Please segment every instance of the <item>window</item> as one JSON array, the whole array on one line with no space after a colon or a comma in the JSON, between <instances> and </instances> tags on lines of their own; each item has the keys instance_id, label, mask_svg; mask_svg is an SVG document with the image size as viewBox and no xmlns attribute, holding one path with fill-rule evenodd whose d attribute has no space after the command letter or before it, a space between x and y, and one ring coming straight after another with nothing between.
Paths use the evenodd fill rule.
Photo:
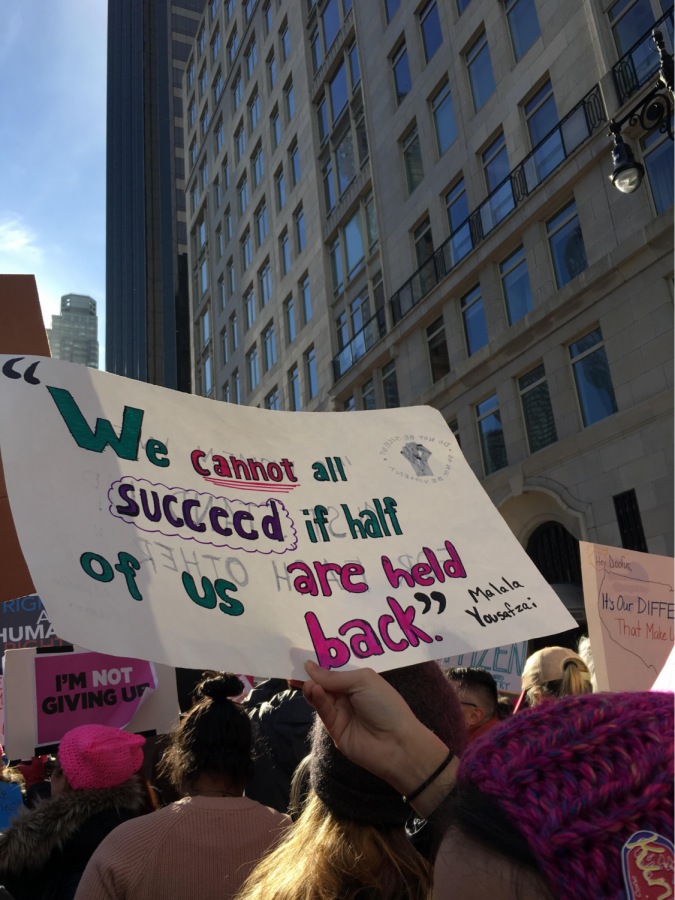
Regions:
<instances>
[{"instance_id":1,"label":"window","mask_svg":"<svg viewBox=\"0 0 675 900\"><path fill-rule=\"evenodd\" d=\"M442 36L437 5L436 0L431 1L422 10L419 15L426 60L428 63L442 44Z\"/></svg>"},{"instance_id":2,"label":"window","mask_svg":"<svg viewBox=\"0 0 675 900\"><path fill-rule=\"evenodd\" d=\"M343 289L343 277L340 240L336 239L331 245L330 249L331 269L334 294L336 295Z\"/></svg>"},{"instance_id":3,"label":"window","mask_svg":"<svg viewBox=\"0 0 675 900\"><path fill-rule=\"evenodd\" d=\"M203 371L204 377L204 388L205 396L207 397L211 396L212 388L211 359L207 357L204 362L204 367Z\"/></svg>"},{"instance_id":4,"label":"window","mask_svg":"<svg viewBox=\"0 0 675 900\"><path fill-rule=\"evenodd\" d=\"M586 269L588 265L583 238L576 210L576 203L573 201L552 219L547 224L547 228L558 288L562 287Z\"/></svg>"},{"instance_id":5,"label":"window","mask_svg":"<svg viewBox=\"0 0 675 900\"><path fill-rule=\"evenodd\" d=\"M477 286L460 300L463 316L468 355L472 355L488 343L488 336L482 298L481 287Z\"/></svg>"},{"instance_id":6,"label":"window","mask_svg":"<svg viewBox=\"0 0 675 900\"><path fill-rule=\"evenodd\" d=\"M201 318L202 320L201 337L202 335L202 347L207 347L210 342L209 310L208 312L208 308L203 314Z\"/></svg>"},{"instance_id":7,"label":"window","mask_svg":"<svg viewBox=\"0 0 675 900\"><path fill-rule=\"evenodd\" d=\"M287 122L293 117L295 111L294 98L293 85L291 81L285 89L286 110L287 116Z\"/></svg>"},{"instance_id":8,"label":"window","mask_svg":"<svg viewBox=\"0 0 675 900\"><path fill-rule=\"evenodd\" d=\"M269 85L271 91L274 87L277 80L276 64L273 50L267 60L268 73Z\"/></svg>"},{"instance_id":9,"label":"window","mask_svg":"<svg viewBox=\"0 0 675 900\"><path fill-rule=\"evenodd\" d=\"M450 242L451 260L453 267L473 248L468 219L469 212L464 181L463 177L445 196L449 228L452 235Z\"/></svg>"},{"instance_id":10,"label":"window","mask_svg":"<svg viewBox=\"0 0 675 900\"><path fill-rule=\"evenodd\" d=\"M291 408L294 411L299 411L301 408L301 402L299 376L299 370L297 364L289 371L289 389Z\"/></svg>"},{"instance_id":11,"label":"window","mask_svg":"<svg viewBox=\"0 0 675 900\"><path fill-rule=\"evenodd\" d=\"M374 194L371 190L365 199L365 212L369 252L372 256L377 247L379 241Z\"/></svg>"},{"instance_id":12,"label":"window","mask_svg":"<svg viewBox=\"0 0 675 900\"><path fill-rule=\"evenodd\" d=\"M241 74L238 73L235 80L233 90L233 95L234 107L235 113L238 108L243 98L243 84Z\"/></svg>"},{"instance_id":13,"label":"window","mask_svg":"<svg viewBox=\"0 0 675 900\"><path fill-rule=\"evenodd\" d=\"M500 269L505 300L507 308L509 325L513 324L533 309L533 303L524 248L520 248L506 260L500 264Z\"/></svg>"},{"instance_id":14,"label":"window","mask_svg":"<svg viewBox=\"0 0 675 900\"><path fill-rule=\"evenodd\" d=\"M241 243L242 247L242 256L243 270L246 271L251 264L253 255L251 235L249 230L247 230L244 235Z\"/></svg>"},{"instance_id":15,"label":"window","mask_svg":"<svg viewBox=\"0 0 675 900\"><path fill-rule=\"evenodd\" d=\"M241 161L245 151L245 130L242 122L235 134L236 154L237 162Z\"/></svg>"},{"instance_id":16,"label":"window","mask_svg":"<svg viewBox=\"0 0 675 900\"><path fill-rule=\"evenodd\" d=\"M210 6L211 18L212 22L215 18L217 9L219 4L219 0L211 0Z\"/></svg>"},{"instance_id":17,"label":"window","mask_svg":"<svg viewBox=\"0 0 675 900\"><path fill-rule=\"evenodd\" d=\"M200 73L199 79L200 95L202 98L206 92L208 85L208 71L206 65L204 65Z\"/></svg>"},{"instance_id":18,"label":"window","mask_svg":"<svg viewBox=\"0 0 675 900\"><path fill-rule=\"evenodd\" d=\"M482 160L488 192L491 196L490 203L485 206L483 215L490 218L490 226L493 227L505 217L515 206L511 182L508 155L503 133L502 132L482 154Z\"/></svg>"},{"instance_id":19,"label":"window","mask_svg":"<svg viewBox=\"0 0 675 900\"><path fill-rule=\"evenodd\" d=\"M292 297L291 297L284 303L285 311L285 316L287 332L287 341L290 345L296 336L296 331L294 309L294 302Z\"/></svg>"},{"instance_id":20,"label":"window","mask_svg":"<svg viewBox=\"0 0 675 900\"><path fill-rule=\"evenodd\" d=\"M349 97L346 68L343 61L329 84L329 90L331 102L331 108L333 124L337 122L348 103Z\"/></svg>"},{"instance_id":21,"label":"window","mask_svg":"<svg viewBox=\"0 0 675 900\"><path fill-rule=\"evenodd\" d=\"M305 355L305 361L307 380L308 399L312 399L317 396L318 390L315 349L311 348Z\"/></svg>"},{"instance_id":22,"label":"window","mask_svg":"<svg viewBox=\"0 0 675 900\"><path fill-rule=\"evenodd\" d=\"M408 192L410 195L422 181L424 176L421 153L421 148L416 125L408 134L402 143L405 170Z\"/></svg>"},{"instance_id":23,"label":"window","mask_svg":"<svg viewBox=\"0 0 675 900\"><path fill-rule=\"evenodd\" d=\"M456 439L458 444L461 450L461 442L459 429L458 422L457 418L448 421L448 426L451 431Z\"/></svg>"},{"instance_id":24,"label":"window","mask_svg":"<svg viewBox=\"0 0 675 900\"><path fill-rule=\"evenodd\" d=\"M645 553L649 552L635 490L632 489L613 496L613 500L623 548Z\"/></svg>"},{"instance_id":25,"label":"window","mask_svg":"<svg viewBox=\"0 0 675 900\"><path fill-rule=\"evenodd\" d=\"M322 63L322 53L319 28L318 27L314 29L310 38L310 45L313 69L313 73L315 76Z\"/></svg>"},{"instance_id":26,"label":"window","mask_svg":"<svg viewBox=\"0 0 675 900\"><path fill-rule=\"evenodd\" d=\"M365 114L360 114L356 120L355 127L357 138L357 144L359 155L359 163L362 168L369 155L369 150L365 118Z\"/></svg>"},{"instance_id":27,"label":"window","mask_svg":"<svg viewBox=\"0 0 675 900\"><path fill-rule=\"evenodd\" d=\"M260 290L263 308L270 301L272 293L272 282L271 267L269 261L266 261L259 273Z\"/></svg>"},{"instance_id":28,"label":"window","mask_svg":"<svg viewBox=\"0 0 675 900\"><path fill-rule=\"evenodd\" d=\"M223 276L221 275L218 280L218 292L220 300L221 309L224 309L226 304L226 295L225 282Z\"/></svg>"},{"instance_id":29,"label":"window","mask_svg":"<svg viewBox=\"0 0 675 900\"><path fill-rule=\"evenodd\" d=\"M257 0L245 0L245 4L244 9L246 22L249 22L251 18L256 5Z\"/></svg>"},{"instance_id":30,"label":"window","mask_svg":"<svg viewBox=\"0 0 675 900\"><path fill-rule=\"evenodd\" d=\"M227 279L230 296L233 296L235 292L235 277L233 261L231 259L227 265Z\"/></svg>"},{"instance_id":31,"label":"window","mask_svg":"<svg viewBox=\"0 0 675 900\"><path fill-rule=\"evenodd\" d=\"M534 0L505 0L505 4L516 61L520 60L540 35L540 29Z\"/></svg>"},{"instance_id":32,"label":"window","mask_svg":"<svg viewBox=\"0 0 675 900\"><path fill-rule=\"evenodd\" d=\"M263 11L263 15L267 34L271 33L272 25L272 21L273 15L272 8L272 4L268 3Z\"/></svg>"},{"instance_id":33,"label":"window","mask_svg":"<svg viewBox=\"0 0 675 900\"><path fill-rule=\"evenodd\" d=\"M246 54L246 64L247 78L249 79L252 77L253 71L257 62L257 47L255 38L252 39Z\"/></svg>"},{"instance_id":34,"label":"window","mask_svg":"<svg viewBox=\"0 0 675 900\"><path fill-rule=\"evenodd\" d=\"M478 111L495 90L495 83L487 39L484 31L467 53L466 57L472 89L475 110Z\"/></svg>"},{"instance_id":35,"label":"window","mask_svg":"<svg viewBox=\"0 0 675 900\"><path fill-rule=\"evenodd\" d=\"M223 78L221 69L219 69L215 77L214 82L214 99L216 104L220 98L222 94L223 88Z\"/></svg>"},{"instance_id":36,"label":"window","mask_svg":"<svg viewBox=\"0 0 675 900\"><path fill-rule=\"evenodd\" d=\"M198 44L200 56L204 51L206 43L206 35L204 27L202 27L199 33L198 38Z\"/></svg>"},{"instance_id":37,"label":"window","mask_svg":"<svg viewBox=\"0 0 675 900\"><path fill-rule=\"evenodd\" d=\"M357 46L355 41L351 45L348 51L350 69L350 73L352 89L352 93L355 92L361 80Z\"/></svg>"},{"instance_id":38,"label":"window","mask_svg":"<svg viewBox=\"0 0 675 900\"><path fill-rule=\"evenodd\" d=\"M236 3L236 0L227 0L227 4L226 8L227 12L227 22L231 21Z\"/></svg>"},{"instance_id":39,"label":"window","mask_svg":"<svg viewBox=\"0 0 675 900\"><path fill-rule=\"evenodd\" d=\"M226 155L223 162L223 173L225 186L226 190L230 185L230 175L228 159Z\"/></svg>"},{"instance_id":40,"label":"window","mask_svg":"<svg viewBox=\"0 0 675 900\"><path fill-rule=\"evenodd\" d=\"M269 410L278 411L280 408L279 393L277 388L275 387L271 393L266 397L265 402L265 407Z\"/></svg>"},{"instance_id":41,"label":"window","mask_svg":"<svg viewBox=\"0 0 675 900\"><path fill-rule=\"evenodd\" d=\"M198 146L196 140L193 140L190 146L189 153L191 166L194 166L197 160L198 152Z\"/></svg>"},{"instance_id":42,"label":"window","mask_svg":"<svg viewBox=\"0 0 675 900\"><path fill-rule=\"evenodd\" d=\"M245 174L240 183L238 191L239 191L239 200L240 214L244 214L248 206L249 202L248 184L246 175Z\"/></svg>"},{"instance_id":43,"label":"window","mask_svg":"<svg viewBox=\"0 0 675 900\"><path fill-rule=\"evenodd\" d=\"M259 380L258 357L258 352L255 346L247 355L247 365L249 376L249 387L252 392L258 386Z\"/></svg>"},{"instance_id":44,"label":"window","mask_svg":"<svg viewBox=\"0 0 675 900\"><path fill-rule=\"evenodd\" d=\"M382 377L385 406L387 408L396 408L400 406L399 396L395 366L395 361L392 360L382 368Z\"/></svg>"},{"instance_id":45,"label":"window","mask_svg":"<svg viewBox=\"0 0 675 900\"><path fill-rule=\"evenodd\" d=\"M368 292L367 288L350 304L350 312L352 331L352 335L356 336L361 332L365 324L370 318L370 309Z\"/></svg>"},{"instance_id":46,"label":"window","mask_svg":"<svg viewBox=\"0 0 675 900\"><path fill-rule=\"evenodd\" d=\"M266 204L264 202L259 209L256 216L257 236L258 246L261 246L265 239L268 233L268 228Z\"/></svg>"},{"instance_id":47,"label":"window","mask_svg":"<svg viewBox=\"0 0 675 900\"><path fill-rule=\"evenodd\" d=\"M215 63L220 49L221 43L221 35L220 30L221 29L217 28L214 37L211 42L212 52L212 59Z\"/></svg>"},{"instance_id":48,"label":"window","mask_svg":"<svg viewBox=\"0 0 675 900\"><path fill-rule=\"evenodd\" d=\"M224 144L224 125L222 119L221 119L218 124L216 132L216 152L219 153L222 148Z\"/></svg>"},{"instance_id":49,"label":"window","mask_svg":"<svg viewBox=\"0 0 675 900\"><path fill-rule=\"evenodd\" d=\"M200 252L205 246L206 244L206 223L203 219L198 226L198 236Z\"/></svg>"},{"instance_id":50,"label":"window","mask_svg":"<svg viewBox=\"0 0 675 900\"><path fill-rule=\"evenodd\" d=\"M349 329L347 321L347 315L344 310L335 318L337 340L338 344L338 348L341 352L349 342Z\"/></svg>"},{"instance_id":51,"label":"window","mask_svg":"<svg viewBox=\"0 0 675 900\"><path fill-rule=\"evenodd\" d=\"M239 373L236 369L232 376L233 384L234 400L237 405L241 404L240 380Z\"/></svg>"},{"instance_id":52,"label":"window","mask_svg":"<svg viewBox=\"0 0 675 900\"><path fill-rule=\"evenodd\" d=\"M249 104L249 118L251 131L253 131L257 125L260 119L260 100L258 91L256 90Z\"/></svg>"},{"instance_id":53,"label":"window","mask_svg":"<svg viewBox=\"0 0 675 900\"><path fill-rule=\"evenodd\" d=\"M364 410L373 410L377 408L376 403L374 381L371 379L363 385L361 389L362 395L362 404Z\"/></svg>"},{"instance_id":54,"label":"window","mask_svg":"<svg viewBox=\"0 0 675 900\"><path fill-rule=\"evenodd\" d=\"M188 115L189 123L190 127L194 126L196 119L196 105L194 99L190 103L188 107Z\"/></svg>"},{"instance_id":55,"label":"window","mask_svg":"<svg viewBox=\"0 0 675 900\"><path fill-rule=\"evenodd\" d=\"M451 93L448 83L436 95L432 101L432 107L439 155L442 155L457 138L457 132Z\"/></svg>"},{"instance_id":56,"label":"window","mask_svg":"<svg viewBox=\"0 0 675 900\"><path fill-rule=\"evenodd\" d=\"M284 179L283 170L279 170L276 176L276 187L278 207L280 211L285 205L286 200Z\"/></svg>"},{"instance_id":57,"label":"window","mask_svg":"<svg viewBox=\"0 0 675 900\"><path fill-rule=\"evenodd\" d=\"M288 26L286 25L280 35L281 42L282 56L282 60L285 62L288 58L290 54L290 36Z\"/></svg>"},{"instance_id":58,"label":"window","mask_svg":"<svg viewBox=\"0 0 675 900\"><path fill-rule=\"evenodd\" d=\"M441 316L431 325L426 329L427 341L431 370L432 383L436 382L445 376L450 370L450 364L443 317Z\"/></svg>"},{"instance_id":59,"label":"window","mask_svg":"<svg viewBox=\"0 0 675 900\"><path fill-rule=\"evenodd\" d=\"M206 190L208 185L208 166L205 160L200 169L200 178L202 192Z\"/></svg>"},{"instance_id":60,"label":"window","mask_svg":"<svg viewBox=\"0 0 675 900\"><path fill-rule=\"evenodd\" d=\"M387 21L390 22L395 13L398 9L400 5L400 0L385 0L385 6L387 18Z\"/></svg>"},{"instance_id":61,"label":"window","mask_svg":"<svg viewBox=\"0 0 675 900\"><path fill-rule=\"evenodd\" d=\"M280 238L280 245L282 268L282 274L284 275L288 273L291 267L290 250L290 244L288 232L284 231Z\"/></svg>"},{"instance_id":62,"label":"window","mask_svg":"<svg viewBox=\"0 0 675 900\"><path fill-rule=\"evenodd\" d=\"M295 142L290 151L290 159L292 176L293 186L297 185L300 179L300 173L299 150L297 142Z\"/></svg>"},{"instance_id":63,"label":"window","mask_svg":"<svg viewBox=\"0 0 675 900\"><path fill-rule=\"evenodd\" d=\"M245 324L247 332L252 327L255 322L256 317L255 296L253 288L250 288L247 292L244 298Z\"/></svg>"},{"instance_id":64,"label":"window","mask_svg":"<svg viewBox=\"0 0 675 900\"><path fill-rule=\"evenodd\" d=\"M195 184L192 191L192 212L195 212L197 210L199 198L199 191L198 184Z\"/></svg>"},{"instance_id":65,"label":"window","mask_svg":"<svg viewBox=\"0 0 675 900\"><path fill-rule=\"evenodd\" d=\"M233 352L238 349L238 339L237 322L237 318L236 314L233 314L230 319L230 331L231 335L232 345Z\"/></svg>"},{"instance_id":66,"label":"window","mask_svg":"<svg viewBox=\"0 0 675 900\"><path fill-rule=\"evenodd\" d=\"M222 230L220 226L216 230L216 235L217 253L218 259L222 258L224 246Z\"/></svg>"},{"instance_id":67,"label":"window","mask_svg":"<svg viewBox=\"0 0 675 900\"><path fill-rule=\"evenodd\" d=\"M392 61L396 92L397 103L400 104L412 87L406 44L403 42L393 56Z\"/></svg>"},{"instance_id":68,"label":"window","mask_svg":"<svg viewBox=\"0 0 675 900\"><path fill-rule=\"evenodd\" d=\"M616 412L618 407L616 401L608 361L600 327L570 345L570 353L584 425L589 426Z\"/></svg>"},{"instance_id":69,"label":"window","mask_svg":"<svg viewBox=\"0 0 675 900\"><path fill-rule=\"evenodd\" d=\"M420 288L422 293L426 293L435 283L435 270L433 261L434 249L432 232L428 216L415 230L413 234L413 238L415 246L416 260L419 273Z\"/></svg>"},{"instance_id":70,"label":"window","mask_svg":"<svg viewBox=\"0 0 675 900\"><path fill-rule=\"evenodd\" d=\"M238 35L236 27L228 44L228 58L231 66L234 62L238 48Z\"/></svg>"},{"instance_id":71,"label":"window","mask_svg":"<svg viewBox=\"0 0 675 900\"><path fill-rule=\"evenodd\" d=\"M668 135L656 129L641 139L641 146L649 183L657 214L673 205L674 184L673 173L673 142L669 140Z\"/></svg>"},{"instance_id":72,"label":"window","mask_svg":"<svg viewBox=\"0 0 675 900\"><path fill-rule=\"evenodd\" d=\"M343 411L355 411L355 401L353 395L343 402Z\"/></svg>"},{"instance_id":73,"label":"window","mask_svg":"<svg viewBox=\"0 0 675 900\"><path fill-rule=\"evenodd\" d=\"M272 115L271 122L273 144L274 148L278 147L281 141L281 126L279 114L276 108Z\"/></svg>"},{"instance_id":74,"label":"window","mask_svg":"<svg viewBox=\"0 0 675 900\"><path fill-rule=\"evenodd\" d=\"M317 114L319 134L321 144L328 137L329 131L328 116L326 99L324 97L320 102L317 108Z\"/></svg>"},{"instance_id":75,"label":"window","mask_svg":"<svg viewBox=\"0 0 675 900\"><path fill-rule=\"evenodd\" d=\"M276 362L276 352L274 328L273 322L265 330L262 335L264 352L264 360L265 372L269 371Z\"/></svg>"},{"instance_id":76,"label":"window","mask_svg":"<svg viewBox=\"0 0 675 900\"><path fill-rule=\"evenodd\" d=\"M228 342L227 329L223 329L221 336L221 344L223 361L223 365L227 364L229 357L229 349Z\"/></svg>"},{"instance_id":77,"label":"window","mask_svg":"<svg viewBox=\"0 0 675 900\"><path fill-rule=\"evenodd\" d=\"M353 142L351 129L348 129L337 148L335 152L337 165L338 185L341 196L356 176L356 168L354 154Z\"/></svg>"},{"instance_id":78,"label":"window","mask_svg":"<svg viewBox=\"0 0 675 900\"><path fill-rule=\"evenodd\" d=\"M187 71L188 81L188 87L191 88L194 82L195 72L195 65L193 60L191 60L188 67Z\"/></svg>"},{"instance_id":79,"label":"window","mask_svg":"<svg viewBox=\"0 0 675 900\"><path fill-rule=\"evenodd\" d=\"M302 304L305 323L308 323L312 318L312 310L310 288L309 278L306 276L300 284L300 291L302 299Z\"/></svg>"},{"instance_id":80,"label":"window","mask_svg":"<svg viewBox=\"0 0 675 900\"><path fill-rule=\"evenodd\" d=\"M519 388L527 434L530 453L534 453L557 441L557 433L551 405L549 390L543 362L518 379Z\"/></svg>"},{"instance_id":81,"label":"window","mask_svg":"<svg viewBox=\"0 0 675 900\"><path fill-rule=\"evenodd\" d=\"M264 163L262 146L259 146L253 158L253 167L254 187L257 187L260 183L264 174Z\"/></svg>"},{"instance_id":82,"label":"window","mask_svg":"<svg viewBox=\"0 0 675 900\"><path fill-rule=\"evenodd\" d=\"M525 104L525 113L532 146L537 148L533 156L533 160L539 183L565 159L565 152L562 142L560 130L554 130L559 120L551 82L547 81L537 92L532 99Z\"/></svg>"},{"instance_id":83,"label":"window","mask_svg":"<svg viewBox=\"0 0 675 900\"><path fill-rule=\"evenodd\" d=\"M326 206L326 215L329 217L334 210L336 201L333 174L333 167L330 158L324 167L323 172L324 195Z\"/></svg>"},{"instance_id":84,"label":"window","mask_svg":"<svg viewBox=\"0 0 675 900\"><path fill-rule=\"evenodd\" d=\"M652 5L649 0L618 0L609 10L609 17L615 42L619 56L623 56L644 36L654 27L655 17ZM638 82L641 83L649 74L655 70L654 51L649 47L650 41L645 41L642 45L636 48L631 54Z\"/></svg>"},{"instance_id":85,"label":"window","mask_svg":"<svg viewBox=\"0 0 675 900\"><path fill-rule=\"evenodd\" d=\"M363 241L361 213L358 208L355 213L344 227L346 259L348 275L348 279L352 278L360 268L365 256Z\"/></svg>"},{"instance_id":86,"label":"window","mask_svg":"<svg viewBox=\"0 0 675 900\"><path fill-rule=\"evenodd\" d=\"M340 17L338 5L338 0L329 0L325 7L321 17L324 36L324 43L327 53L332 45L340 29Z\"/></svg>"},{"instance_id":87,"label":"window","mask_svg":"<svg viewBox=\"0 0 675 900\"><path fill-rule=\"evenodd\" d=\"M227 241L232 240L232 219L230 210L229 205L225 213L226 233Z\"/></svg>"},{"instance_id":88,"label":"window","mask_svg":"<svg viewBox=\"0 0 675 900\"><path fill-rule=\"evenodd\" d=\"M207 291L208 285L208 268L206 260L204 260L201 265L200 270L200 278L201 294L203 295Z\"/></svg>"},{"instance_id":89,"label":"window","mask_svg":"<svg viewBox=\"0 0 675 900\"><path fill-rule=\"evenodd\" d=\"M487 476L508 465L506 450L497 395L495 394L476 406L477 418L485 472Z\"/></svg>"},{"instance_id":90,"label":"window","mask_svg":"<svg viewBox=\"0 0 675 900\"><path fill-rule=\"evenodd\" d=\"M222 389L222 397L223 401L229 403L230 401L230 389L229 382L225 382Z\"/></svg>"},{"instance_id":91,"label":"window","mask_svg":"<svg viewBox=\"0 0 675 900\"><path fill-rule=\"evenodd\" d=\"M298 252L299 253L303 251L306 245L306 240L304 216L304 212L302 206L295 215L295 220L296 236Z\"/></svg>"}]
</instances>

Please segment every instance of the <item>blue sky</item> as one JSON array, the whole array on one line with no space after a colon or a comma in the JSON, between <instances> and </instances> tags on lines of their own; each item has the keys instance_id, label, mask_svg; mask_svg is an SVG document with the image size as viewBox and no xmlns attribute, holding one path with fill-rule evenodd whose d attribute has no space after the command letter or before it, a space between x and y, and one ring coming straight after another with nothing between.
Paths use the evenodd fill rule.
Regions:
<instances>
[{"instance_id":1,"label":"blue sky","mask_svg":"<svg viewBox=\"0 0 675 900\"><path fill-rule=\"evenodd\" d=\"M51 326L51 315L60 311L60 296L67 293L88 294L98 301L100 366L104 368L105 300L105 168L107 3L103 0L24 0L2 4L3 25L0 31L0 68L3 84L0 129L0 273L35 274L46 326Z\"/></svg>"}]
</instances>

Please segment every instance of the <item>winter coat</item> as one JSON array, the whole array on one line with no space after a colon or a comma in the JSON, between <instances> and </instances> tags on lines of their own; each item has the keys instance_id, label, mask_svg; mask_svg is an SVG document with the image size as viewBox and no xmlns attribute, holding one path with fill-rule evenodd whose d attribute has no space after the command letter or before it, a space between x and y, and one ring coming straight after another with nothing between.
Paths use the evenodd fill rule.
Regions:
<instances>
[{"instance_id":1,"label":"winter coat","mask_svg":"<svg viewBox=\"0 0 675 900\"><path fill-rule=\"evenodd\" d=\"M314 712L299 689L292 688L276 694L249 712L252 721L262 739L261 755L256 762L256 770L245 791L247 796L282 813L287 813L290 800L290 787L293 774L297 766L310 751L311 745L309 734L313 721Z\"/></svg>"},{"instance_id":2,"label":"winter coat","mask_svg":"<svg viewBox=\"0 0 675 900\"><path fill-rule=\"evenodd\" d=\"M0 836L0 883L6 887L16 900L72 900L89 859L105 837L120 824L147 811L148 800L144 785L135 775L123 784L109 789L68 791L51 800L40 801L33 809L24 809L4 835Z\"/></svg>"}]
</instances>

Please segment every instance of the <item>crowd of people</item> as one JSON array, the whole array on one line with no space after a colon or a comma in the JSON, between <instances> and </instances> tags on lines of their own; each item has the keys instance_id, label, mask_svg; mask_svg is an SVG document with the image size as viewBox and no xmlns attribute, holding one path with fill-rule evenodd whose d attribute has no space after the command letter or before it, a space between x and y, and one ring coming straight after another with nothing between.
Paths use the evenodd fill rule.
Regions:
<instances>
[{"instance_id":1,"label":"crowd of people","mask_svg":"<svg viewBox=\"0 0 675 900\"><path fill-rule=\"evenodd\" d=\"M63 736L56 761L32 761L40 785L0 839L0 882L13 900L331 900L631 900L642 895L624 881L623 846L637 831L673 839L673 695L664 693L596 693L589 663L571 650L553 646L528 658L519 702L501 695L491 673L470 666L443 671L434 661L378 674L371 670L327 671L308 661L306 682L267 681L241 703L242 681L229 673L209 673L194 691L193 704L169 738L158 768L144 766L145 738L102 725L81 726ZM647 867L649 883L666 887L653 897L673 898L673 864L657 854ZM25 775L5 766L2 778L26 783ZM165 783L179 799L167 803Z\"/></svg>"}]
</instances>

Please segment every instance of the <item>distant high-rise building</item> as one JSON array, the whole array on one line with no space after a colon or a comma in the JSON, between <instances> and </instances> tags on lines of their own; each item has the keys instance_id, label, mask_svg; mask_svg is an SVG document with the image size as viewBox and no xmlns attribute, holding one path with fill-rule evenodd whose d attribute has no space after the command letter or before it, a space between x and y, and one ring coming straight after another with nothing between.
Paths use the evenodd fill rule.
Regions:
<instances>
[{"instance_id":1,"label":"distant high-rise building","mask_svg":"<svg viewBox=\"0 0 675 900\"><path fill-rule=\"evenodd\" d=\"M95 300L87 295L68 294L61 297L61 315L52 315L52 326L47 333L53 357L98 369L99 356L97 304Z\"/></svg>"},{"instance_id":2,"label":"distant high-rise building","mask_svg":"<svg viewBox=\"0 0 675 900\"><path fill-rule=\"evenodd\" d=\"M106 368L110 372L184 391L191 390L186 226L185 221L183 111L181 88L187 60L206 0L142 0L131 4L123 0L109 0L108 9L106 301Z\"/></svg>"}]
</instances>

